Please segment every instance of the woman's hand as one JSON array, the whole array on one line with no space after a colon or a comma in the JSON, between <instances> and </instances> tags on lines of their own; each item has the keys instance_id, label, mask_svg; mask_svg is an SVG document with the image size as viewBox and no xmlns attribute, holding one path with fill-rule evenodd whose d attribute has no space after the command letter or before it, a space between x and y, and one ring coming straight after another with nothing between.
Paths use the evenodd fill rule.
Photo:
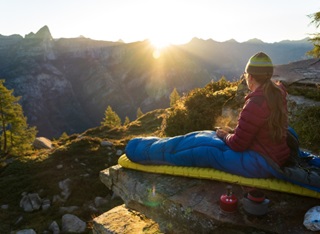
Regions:
<instances>
[{"instance_id":1,"label":"woman's hand","mask_svg":"<svg viewBox=\"0 0 320 234\"><path fill-rule=\"evenodd\" d=\"M229 133L226 131L222 129L217 129L216 133L219 138L224 140L224 139Z\"/></svg>"}]
</instances>

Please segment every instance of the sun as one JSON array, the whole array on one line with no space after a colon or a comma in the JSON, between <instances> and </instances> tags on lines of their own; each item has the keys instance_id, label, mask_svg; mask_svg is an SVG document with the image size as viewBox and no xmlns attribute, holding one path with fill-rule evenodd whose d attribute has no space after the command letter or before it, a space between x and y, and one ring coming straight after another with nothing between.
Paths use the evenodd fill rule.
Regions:
<instances>
[{"instance_id":1,"label":"sun","mask_svg":"<svg viewBox=\"0 0 320 234\"><path fill-rule=\"evenodd\" d=\"M164 50L167 50L169 47L179 45L186 43L186 40L183 38L178 37L180 36L172 37L166 37L167 34L171 35L174 33L170 33L164 32L161 34L158 32L156 33L154 37L149 37L149 41L154 50L153 55L154 58L157 59L160 57Z\"/></svg>"},{"instance_id":2,"label":"sun","mask_svg":"<svg viewBox=\"0 0 320 234\"><path fill-rule=\"evenodd\" d=\"M152 45L156 48L160 50L171 45L171 43L168 39L157 37L159 38L151 38L150 41Z\"/></svg>"},{"instance_id":3,"label":"sun","mask_svg":"<svg viewBox=\"0 0 320 234\"><path fill-rule=\"evenodd\" d=\"M171 42L168 40L163 38L159 38L159 37L155 39L149 39L150 43L154 49L153 54L153 58L156 59L160 58L163 50L171 45Z\"/></svg>"}]
</instances>

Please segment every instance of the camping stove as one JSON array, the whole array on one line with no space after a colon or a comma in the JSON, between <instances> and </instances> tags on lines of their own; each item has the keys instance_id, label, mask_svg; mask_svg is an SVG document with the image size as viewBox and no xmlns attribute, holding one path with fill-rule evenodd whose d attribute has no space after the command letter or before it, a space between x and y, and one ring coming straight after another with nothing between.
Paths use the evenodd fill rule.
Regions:
<instances>
[{"instance_id":1,"label":"camping stove","mask_svg":"<svg viewBox=\"0 0 320 234\"><path fill-rule=\"evenodd\" d=\"M237 209L238 200L236 196L232 193L232 188L231 186L227 186L227 190L226 194L221 195L220 200L220 209L225 212L230 213L232 213L236 211Z\"/></svg>"}]
</instances>

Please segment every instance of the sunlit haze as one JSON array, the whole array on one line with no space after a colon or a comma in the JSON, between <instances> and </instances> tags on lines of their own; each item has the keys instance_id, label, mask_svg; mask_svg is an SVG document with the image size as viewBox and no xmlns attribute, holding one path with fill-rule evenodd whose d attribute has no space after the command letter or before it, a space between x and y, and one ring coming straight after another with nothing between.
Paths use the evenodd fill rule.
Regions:
<instances>
[{"instance_id":1,"label":"sunlit haze","mask_svg":"<svg viewBox=\"0 0 320 234\"><path fill-rule=\"evenodd\" d=\"M301 40L316 32L315 25L310 25L311 19L307 16L320 10L320 0L309 0L305 1L299 0L270 0L266 1L248 0L89 0L57 0L53 1L39 0L0 0L0 35L20 34L22 37L31 32L36 32L46 24L49 28L53 38L70 38L82 36L96 40L133 42L148 39L157 47L162 47L169 44L180 44L189 42L193 37L223 41L234 39L240 43L254 38L270 43L285 40Z\"/></svg>"}]
</instances>

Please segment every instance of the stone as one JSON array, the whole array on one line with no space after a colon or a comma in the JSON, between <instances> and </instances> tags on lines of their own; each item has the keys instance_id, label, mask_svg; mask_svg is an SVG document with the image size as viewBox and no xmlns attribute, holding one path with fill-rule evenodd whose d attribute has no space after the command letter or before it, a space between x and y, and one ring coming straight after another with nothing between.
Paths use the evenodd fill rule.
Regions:
<instances>
[{"instance_id":1,"label":"stone","mask_svg":"<svg viewBox=\"0 0 320 234\"><path fill-rule=\"evenodd\" d=\"M117 150L116 153L117 156L121 156L123 153L123 151L121 150Z\"/></svg>"},{"instance_id":2,"label":"stone","mask_svg":"<svg viewBox=\"0 0 320 234\"><path fill-rule=\"evenodd\" d=\"M32 194L28 194L28 197L31 203L34 210L39 210L41 206L42 202L42 200L37 193L30 193Z\"/></svg>"},{"instance_id":3,"label":"stone","mask_svg":"<svg viewBox=\"0 0 320 234\"><path fill-rule=\"evenodd\" d=\"M320 206L316 206L314 207L313 207L307 211L304 217L303 225L308 229L312 231L320 231Z\"/></svg>"},{"instance_id":4,"label":"stone","mask_svg":"<svg viewBox=\"0 0 320 234\"><path fill-rule=\"evenodd\" d=\"M47 211L50 207L51 203L49 199L44 199L42 202L42 209L43 211Z\"/></svg>"},{"instance_id":5,"label":"stone","mask_svg":"<svg viewBox=\"0 0 320 234\"><path fill-rule=\"evenodd\" d=\"M9 206L8 204L3 204L2 206L1 204L1 209L6 210L10 207Z\"/></svg>"},{"instance_id":6,"label":"stone","mask_svg":"<svg viewBox=\"0 0 320 234\"><path fill-rule=\"evenodd\" d=\"M100 197L96 197L94 200L95 207L99 207L98 208L108 203L108 200L104 198Z\"/></svg>"},{"instance_id":7,"label":"stone","mask_svg":"<svg viewBox=\"0 0 320 234\"><path fill-rule=\"evenodd\" d=\"M17 230L16 234L36 234L36 232L32 229L26 229L18 231Z\"/></svg>"},{"instance_id":8,"label":"stone","mask_svg":"<svg viewBox=\"0 0 320 234\"><path fill-rule=\"evenodd\" d=\"M54 221L50 224L49 229L52 233L53 234L59 234L60 233L60 229L59 226L56 221Z\"/></svg>"},{"instance_id":9,"label":"stone","mask_svg":"<svg viewBox=\"0 0 320 234\"><path fill-rule=\"evenodd\" d=\"M38 194L37 193L34 193L30 194L24 195L20 202L20 207L24 209L25 212L31 212L35 210L39 210L41 206L42 202L42 201Z\"/></svg>"},{"instance_id":10,"label":"stone","mask_svg":"<svg viewBox=\"0 0 320 234\"><path fill-rule=\"evenodd\" d=\"M69 178L68 178L64 180L59 182L59 187L62 191L61 194L64 200L67 200L71 194L70 187L71 183L71 179Z\"/></svg>"},{"instance_id":11,"label":"stone","mask_svg":"<svg viewBox=\"0 0 320 234\"><path fill-rule=\"evenodd\" d=\"M87 206L87 209L91 211L93 213L98 213L99 211L94 205L90 204Z\"/></svg>"},{"instance_id":12,"label":"stone","mask_svg":"<svg viewBox=\"0 0 320 234\"><path fill-rule=\"evenodd\" d=\"M30 202L27 196L24 196L20 201L20 207L23 208L24 211L27 212L32 212L33 210L32 204Z\"/></svg>"},{"instance_id":13,"label":"stone","mask_svg":"<svg viewBox=\"0 0 320 234\"><path fill-rule=\"evenodd\" d=\"M82 233L85 231L86 227L86 223L80 219L76 216L71 214L64 214L62 218L62 232L65 233Z\"/></svg>"},{"instance_id":14,"label":"stone","mask_svg":"<svg viewBox=\"0 0 320 234\"><path fill-rule=\"evenodd\" d=\"M101 146L106 147L114 146L112 145L114 144L108 141L102 141L101 144Z\"/></svg>"},{"instance_id":15,"label":"stone","mask_svg":"<svg viewBox=\"0 0 320 234\"><path fill-rule=\"evenodd\" d=\"M123 205L114 208L103 214L97 217L93 221L93 234L109 234L114 233L112 234L129 233L161 233L158 224L152 220L147 218L142 214L133 210L128 209Z\"/></svg>"}]
</instances>

